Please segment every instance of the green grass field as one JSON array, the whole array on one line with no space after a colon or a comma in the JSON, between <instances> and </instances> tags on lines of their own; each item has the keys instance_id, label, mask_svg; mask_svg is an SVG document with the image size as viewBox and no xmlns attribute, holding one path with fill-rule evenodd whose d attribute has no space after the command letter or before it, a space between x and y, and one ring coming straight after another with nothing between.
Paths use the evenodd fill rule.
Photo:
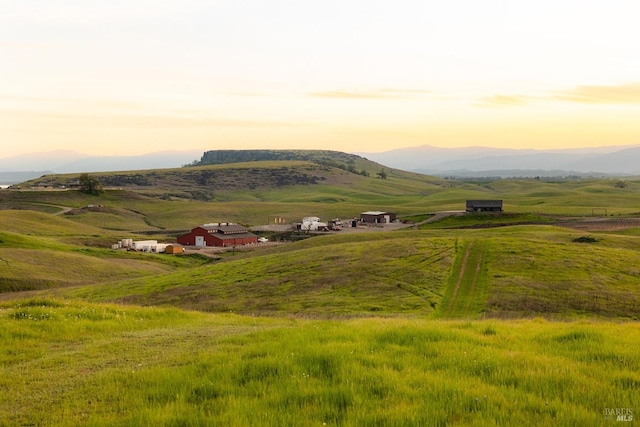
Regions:
<instances>
[{"instance_id":1,"label":"green grass field","mask_svg":"<svg viewBox=\"0 0 640 427\"><path fill-rule=\"evenodd\" d=\"M230 312L258 316L332 318L409 315L430 318L527 318L539 316L554 319L593 318L636 320L640 314L640 239L635 236L601 234L592 244L574 241L583 235L574 230L550 226L532 225L479 229L404 231L321 236L258 251L230 254L223 258L203 265L160 266L171 270L161 275L140 274L136 277L111 280L108 286L83 285L49 289L47 293L58 297L81 298L89 301L131 303L149 306L165 305L209 312ZM157 254L155 263L168 258Z\"/></svg>"},{"instance_id":2,"label":"green grass field","mask_svg":"<svg viewBox=\"0 0 640 427\"><path fill-rule=\"evenodd\" d=\"M488 278L485 272L485 259L488 249L488 242L479 238L460 247L460 253L457 257L444 297L440 306L440 316L447 318L454 318L459 317L468 318L475 317L484 310L488 282Z\"/></svg>"},{"instance_id":3,"label":"green grass field","mask_svg":"<svg viewBox=\"0 0 640 427\"><path fill-rule=\"evenodd\" d=\"M553 183L530 180L504 180L480 185L436 179L386 168L387 180L373 178L380 166L359 158L356 170L369 169L370 177L302 161L203 166L188 170L144 171L104 174L117 182L137 183L93 197L76 191L0 191L0 425L169 425L343 425L438 425L609 425L612 411L638 414L640 398L640 228L637 224L640 183L629 179L626 189L615 188L612 180L584 180ZM233 251L214 258L135 253L106 249L121 238L175 238L176 233L206 222L229 221L250 225L266 224L273 215L293 220L307 216L351 218L366 210L389 210L414 223L428 220L433 212L463 209L466 198L504 199L507 214L456 216L394 232L335 233L250 251ZM575 228L575 221L605 215L600 221ZM288 174L305 183L288 185ZM262 184L258 179L273 179L276 184Z\"/></svg>"},{"instance_id":4,"label":"green grass field","mask_svg":"<svg viewBox=\"0 0 640 427\"><path fill-rule=\"evenodd\" d=\"M604 425L606 408L637 408L640 386L640 333L637 325L602 322L549 322L542 320L496 321L430 321L410 318L325 321L270 319L231 315L209 315L172 309L144 308L34 298L0 305L0 362L4 368L0 381L0 424L7 425L342 425L349 426L372 425Z\"/></svg>"}]
</instances>

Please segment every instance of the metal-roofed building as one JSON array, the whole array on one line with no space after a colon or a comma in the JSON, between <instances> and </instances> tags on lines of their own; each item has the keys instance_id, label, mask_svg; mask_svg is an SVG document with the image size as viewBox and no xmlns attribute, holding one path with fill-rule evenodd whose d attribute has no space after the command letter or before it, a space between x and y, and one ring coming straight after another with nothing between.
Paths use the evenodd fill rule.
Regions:
<instances>
[{"instance_id":1,"label":"metal-roofed building","mask_svg":"<svg viewBox=\"0 0 640 427\"><path fill-rule=\"evenodd\" d=\"M196 227L186 234L177 238L177 242L185 246L190 246L203 247L210 246L227 247L244 245L248 244L257 243L258 236L248 231L245 227L231 223L212 223Z\"/></svg>"},{"instance_id":2,"label":"metal-roofed building","mask_svg":"<svg viewBox=\"0 0 640 427\"><path fill-rule=\"evenodd\" d=\"M495 212L499 213L503 211L503 200L466 200L466 212Z\"/></svg>"},{"instance_id":3,"label":"metal-roofed building","mask_svg":"<svg viewBox=\"0 0 640 427\"><path fill-rule=\"evenodd\" d=\"M366 223L372 224L385 223L390 223L396 220L396 215L395 213L380 211L368 211L360 213L360 218L361 222Z\"/></svg>"}]
</instances>

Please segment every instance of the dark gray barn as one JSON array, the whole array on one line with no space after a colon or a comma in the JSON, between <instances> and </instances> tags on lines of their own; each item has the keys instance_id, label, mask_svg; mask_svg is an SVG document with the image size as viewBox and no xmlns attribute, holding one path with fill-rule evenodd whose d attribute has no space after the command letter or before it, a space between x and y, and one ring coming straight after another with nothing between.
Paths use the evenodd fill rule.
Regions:
<instances>
[{"instance_id":1,"label":"dark gray barn","mask_svg":"<svg viewBox=\"0 0 640 427\"><path fill-rule=\"evenodd\" d=\"M503 211L503 200L466 200L466 211L469 212L498 212L498 213Z\"/></svg>"}]
</instances>

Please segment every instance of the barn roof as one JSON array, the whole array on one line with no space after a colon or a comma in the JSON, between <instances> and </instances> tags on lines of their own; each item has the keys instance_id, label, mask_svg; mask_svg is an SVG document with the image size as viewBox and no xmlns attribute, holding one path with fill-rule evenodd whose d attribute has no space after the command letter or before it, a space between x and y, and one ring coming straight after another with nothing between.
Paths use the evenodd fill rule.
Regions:
<instances>
[{"instance_id":1,"label":"barn roof","mask_svg":"<svg viewBox=\"0 0 640 427\"><path fill-rule=\"evenodd\" d=\"M200 226L210 232L214 232L219 231L223 233L238 233L247 232L246 228L240 225L234 224L228 224L222 223L224 224L207 224Z\"/></svg>"},{"instance_id":2,"label":"barn roof","mask_svg":"<svg viewBox=\"0 0 640 427\"><path fill-rule=\"evenodd\" d=\"M466 202L466 206L469 207L478 207L483 208L498 207L502 207L504 201L500 200L467 200Z\"/></svg>"},{"instance_id":3,"label":"barn roof","mask_svg":"<svg viewBox=\"0 0 640 427\"><path fill-rule=\"evenodd\" d=\"M257 237L258 236L250 232L245 232L247 233L240 233L226 234L218 233L220 234L215 234L215 238L222 240L231 240L236 239L253 237Z\"/></svg>"},{"instance_id":4,"label":"barn roof","mask_svg":"<svg viewBox=\"0 0 640 427\"><path fill-rule=\"evenodd\" d=\"M389 212L383 211L365 211L367 212L362 212L361 215L380 215L389 214Z\"/></svg>"}]
</instances>

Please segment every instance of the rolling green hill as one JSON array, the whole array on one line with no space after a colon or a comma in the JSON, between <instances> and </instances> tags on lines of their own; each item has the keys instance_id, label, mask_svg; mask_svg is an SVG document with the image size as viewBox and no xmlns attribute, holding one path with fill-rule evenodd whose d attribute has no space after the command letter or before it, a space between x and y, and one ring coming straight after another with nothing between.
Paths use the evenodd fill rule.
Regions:
<instances>
[{"instance_id":1,"label":"rolling green hill","mask_svg":"<svg viewBox=\"0 0 640 427\"><path fill-rule=\"evenodd\" d=\"M357 157L300 151L290 159L276 158L252 161L221 153L217 161L245 161L165 170L95 174L115 188L95 196L72 190L0 190L0 425L435 425L598 425L609 422L611 407L636 411L640 387L637 319L640 314L640 183L631 179L623 189L608 180L584 180L553 183L530 180L502 180L482 185L444 180L393 170ZM267 224L274 215L292 221L310 215L351 218L366 210L389 210L412 222L442 218L396 231L337 232L279 245L224 253L210 259L200 254L175 256L109 250L107 246L124 237L173 239L178 232L206 222L230 221L251 225ZM431 216L433 212L464 209L464 199L504 199L506 215ZM74 182L78 175L53 175L37 180L48 185ZM386 180L375 176L384 169Z\"/></svg>"},{"instance_id":2,"label":"rolling green hill","mask_svg":"<svg viewBox=\"0 0 640 427\"><path fill-rule=\"evenodd\" d=\"M91 285L65 291L91 300L132 302L145 305L165 304L206 311L233 311L247 314L296 315L318 317L410 314L431 317L467 317L590 316L637 318L636 275L630 266L637 262L633 229L625 228L625 236L609 235L588 246L570 242L580 232L567 228L550 230L539 224L566 223L571 216L607 211L608 222L635 216L640 184L630 180L623 189L608 180L565 181L556 183L531 180L504 180L482 185L444 180L386 168L357 156L342 153L286 150L282 151L208 152L200 163L219 163L166 170L113 172L95 175L103 181L124 184L123 189L109 190L95 197L78 191L0 191L0 206L14 208L2 212L6 232L31 235L39 240L2 247L4 259L17 266L4 278L6 290L49 288L59 285ZM289 223L309 215L350 218L365 210L380 209L395 211L402 219L425 218L423 213L462 208L466 198L502 198L509 215L452 217L405 232L325 237L262 251L235 255L214 264L190 269L156 270L159 260L133 260L128 265L108 251L89 253L85 275L63 277L53 266L82 264L86 255L77 248L107 246L121 238L153 233L160 238L172 239L179 233L205 222L229 221L252 225L267 224L273 216L285 217ZM70 182L78 176L46 176L48 184ZM212 199L193 200L193 191L212 192ZM497 225L511 227L481 231L472 228ZM29 265L37 266L38 274L29 275ZM540 225L521 228L512 226L527 223ZM112 274L101 273L113 262ZM372 175L385 169L385 179ZM92 286L98 282L111 283L108 287ZM18 258L35 260L19 264ZM597 259L612 260L597 264Z\"/></svg>"},{"instance_id":3,"label":"rolling green hill","mask_svg":"<svg viewBox=\"0 0 640 427\"><path fill-rule=\"evenodd\" d=\"M318 237L266 250L235 255L211 264L158 276L111 282L108 286L84 286L48 291L53 295L99 302L119 302L150 306L165 305L210 312L232 312L246 315L289 316L321 318L408 315L429 318L499 318L532 317L562 318L587 317L637 319L640 314L640 239L634 236L602 235L590 243L581 243L581 234L573 230L546 226L518 226L476 230L449 230L386 232Z\"/></svg>"},{"instance_id":4,"label":"rolling green hill","mask_svg":"<svg viewBox=\"0 0 640 427\"><path fill-rule=\"evenodd\" d=\"M76 285L93 285L128 278L158 276L169 273L180 267L191 267L202 264L203 260L197 257L166 257L150 254L143 255L106 249L119 238L118 234L95 227L79 224L61 216L25 210L19 211L0 211L0 218L3 228L0 232L0 295L7 296L9 292L54 288Z\"/></svg>"}]
</instances>

